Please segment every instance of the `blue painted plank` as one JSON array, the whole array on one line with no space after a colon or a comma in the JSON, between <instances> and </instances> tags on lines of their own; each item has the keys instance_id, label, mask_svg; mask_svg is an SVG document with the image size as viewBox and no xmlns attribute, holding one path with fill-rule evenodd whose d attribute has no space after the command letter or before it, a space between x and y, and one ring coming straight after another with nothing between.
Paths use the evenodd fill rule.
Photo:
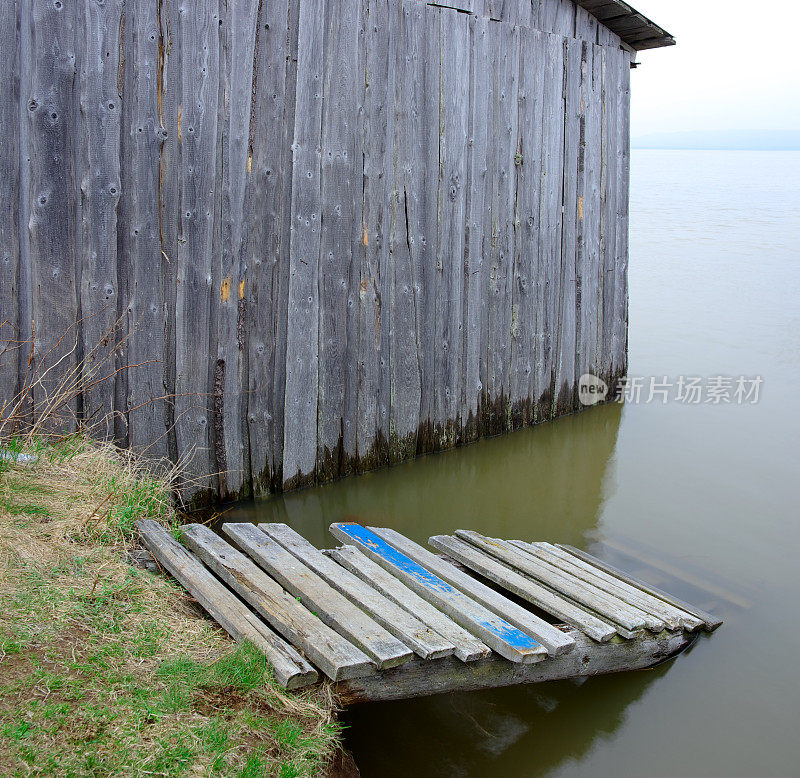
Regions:
<instances>
[{"instance_id":1,"label":"blue painted plank","mask_svg":"<svg viewBox=\"0 0 800 778\"><path fill-rule=\"evenodd\" d=\"M455 610L446 612L463 627L475 633L496 651L512 661L521 662L538 661L546 657L546 649L534 639L496 615L414 561L363 526L352 523L335 523L330 526L331 533L344 542L352 543L406 582L421 596L435 603L449 602Z\"/></svg>"}]
</instances>

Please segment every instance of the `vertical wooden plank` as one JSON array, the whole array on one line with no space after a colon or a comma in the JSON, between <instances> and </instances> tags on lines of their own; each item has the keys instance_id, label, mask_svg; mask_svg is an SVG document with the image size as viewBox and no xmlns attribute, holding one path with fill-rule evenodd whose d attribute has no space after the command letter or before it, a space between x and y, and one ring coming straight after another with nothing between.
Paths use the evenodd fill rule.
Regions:
<instances>
[{"instance_id":1,"label":"vertical wooden plank","mask_svg":"<svg viewBox=\"0 0 800 778\"><path fill-rule=\"evenodd\" d=\"M291 137L293 133L294 103L290 70L293 66L290 40L296 32L289 19L290 9L288 0L262 0L256 54L256 77L249 131L248 170L250 185L245 228L247 277L244 290L248 313L248 435L254 493L261 494L278 485L283 444L283 377L285 365L286 300L281 298L281 291L288 287L288 256L283 247L288 238L284 229L284 211L289 211L291 179Z\"/></svg>"},{"instance_id":2,"label":"vertical wooden plank","mask_svg":"<svg viewBox=\"0 0 800 778\"><path fill-rule=\"evenodd\" d=\"M320 305L319 374L319 397L317 427L317 476L319 480L329 480L340 476L345 468L345 451L354 452L350 434L346 449L344 429L349 400L346 376L352 365L357 328L355 292L350 283L357 283L353 270L362 236L360 227L363 190L363 169L361 149L361 108L364 90L364 65L361 54L362 0L329 0L325 36L324 96L322 122L322 167L321 178L322 226L319 265Z\"/></svg>"},{"instance_id":3,"label":"vertical wooden plank","mask_svg":"<svg viewBox=\"0 0 800 778\"><path fill-rule=\"evenodd\" d=\"M158 218L161 264L161 294L163 301L163 349L162 380L165 393L164 404L156 403L154 420L163 416L166 433L159 437L156 452L163 451L173 462L178 460L175 402L177 375L176 343L177 325L178 255L182 206L181 197L182 112L183 54L181 43L181 28L182 8L177 2L160 3L159 18L160 37L158 69L158 89L161 101L157 104L159 131L164 139L161 147L158 182Z\"/></svg>"},{"instance_id":4,"label":"vertical wooden plank","mask_svg":"<svg viewBox=\"0 0 800 778\"><path fill-rule=\"evenodd\" d=\"M493 144L494 165L493 170L494 188L492 201L489 288L485 292L488 296L488 317L487 390L489 407L486 431L491 435L510 429L510 362L512 314L512 296L518 117L518 101L517 97L519 73L520 37L519 29L504 24L490 25L490 45L493 73L495 78Z\"/></svg>"},{"instance_id":5,"label":"vertical wooden plank","mask_svg":"<svg viewBox=\"0 0 800 778\"><path fill-rule=\"evenodd\" d=\"M583 41L581 68L581 104L583 108L582 136L579 148L583 158L582 180L579 184L578 215L578 227L579 243L577 249L576 298L578 315L576 325L576 377L586 373L599 374L599 288L601 260L600 255L600 220L601 208L600 195L601 141L600 90L600 59L595 60L596 46Z\"/></svg>"},{"instance_id":6,"label":"vertical wooden plank","mask_svg":"<svg viewBox=\"0 0 800 778\"><path fill-rule=\"evenodd\" d=\"M561 202L563 183L564 122L563 112L564 100L564 44L560 37L545 33L542 38L544 63L542 113L541 182L539 221L540 225L538 259L539 272L536 281L536 364L534 387L537 402L536 419L543 420L551 417L555 401L557 342L559 327L558 312L559 308L562 222Z\"/></svg>"},{"instance_id":7,"label":"vertical wooden plank","mask_svg":"<svg viewBox=\"0 0 800 778\"><path fill-rule=\"evenodd\" d=\"M470 77L469 157L467 191L465 284L464 329L464 388L462 416L463 438L467 443L475 440L480 434L479 416L485 385L486 339L488 310L485 291L488 286L488 260L484 262L486 245L490 239L491 189L488 154L492 116L494 83L489 70L490 54L489 21L482 17L470 17L471 40Z\"/></svg>"},{"instance_id":8,"label":"vertical wooden plank","mask_svg":"<svg viewBox=\"0 0 800 778\"><path fill-rule=\"evenodd\" d=\"M260 0L246 0L224 6L225 16L223 20L224 54L220 62L225 99L222 151L221 251L216 259L220 264L215 276L220 279L217 324L217 350L214 371L214 420L216 463L219 473L220 498L228 499L249 493L251 479L246 420L248 403L247 284L246 235L248 205L252 192L252 161L250 157L250 129L254 98L257 90L257 45L261 39Z\"/></svg>"},{"instance_id":9,"label":"vertical wooden plank","mask_svg":"<svg viewBox=\"0 0 800 778\"><path fill-rule=\"evenodd\" d=\"M47 0L32 0L31 47L24 55L30 58L31 89L27 104L30 125L29 232L31 267L33 328L35 332L35 368L46 380L34 393L35 413L40 416L54 411L53 400L59 386L73 386L78 378L79 348L80 343L76 262L76 219L75 194L78 189L74 165L74 148L77 101L75 97L75 37L76 9L74 4ZM60 431L72 429L80 409L77 401L69 401L59 410L61 418L53 422Z\"/></svg>"},{"instance_id":10,"label":"vertical wooden plank","mask_svg":"<svg viewBox=\"0 0 800 778\"><path fill-rule=\"evenodd\" d=\"M438 207L439 220L437 264L437 306L435 344L437 358L435 365L435 413L438 448L454 446L460 437L461 384L462 380L464 252L465 229L469 106L470 40L468 19L466 15L442 9L440 13L440 57L439 178Z\"/></svg>"},{"instance_id":11,"label":"vertical wooden plank","mask_svg":"<svg viewBox=\"0 0 800 778\"><path fill-rule=\"evenodd\" d=\"M0 78L4 87L0 100L0 188L5 206L0 211L0 399L0 420L9 409L4 405L13 401L18 391L18 366L21 350L26 351L19 342L25 335L19 319L20 267L19 213L20 197L20 40L21 0L7 0L0 5Z\"/></svg>"},{"instance_id":12,"label":"vertical wooden plank","mask_svg":"<svg viewBox=\"0 0 800 778\"><path fill-rule=\"evenodd\" d=\"M617 65L618 74L616 151L617 157L617 210L614 309L614 332L612 348L612 373L615 379L625 374L627 370L628 316L628 253L629 249L628 234L629 183L630 167L630 54L623 51Z\"/></svg>"},{"instance_id":13,"label":"vertical wooden plank","mask_svg":"<svg viewBox=\"0 0 800 778\"><path fill-rule=\"evenodd\" d=\"M582 124L580 97L581 75L581 42L568 38L563 41L565 71L564 84L565 98L563 178L562 197L562 233L558 299L556 363L556 392L554 414L558 415L571 411L575 404L576 295L576 262L579 196L578 192L579 170L582 166L582 156L580 152L580 136Z\"/></svg>"},{"instance_id":14,"label":"vertical wooden plank","mask_svg":"<svg viewBox=\"0 0 800 778\"><path fill-rule=\"evenodd\" d=\"M393 73L389 67L390 54L398 33L389 22L394 18L388 0L370 1L366 35L364 122L362 153L363 157L363 224L361 262L359 285L359 324L357 424L357 449L360 469L369 469L385 463L387 458L389 390L390 386L389 353L391 317L384 315L384 302L388 303L388 294L384 296L391 278L388 262L390 231L391 167L393 136Z\"/></svg>"},{"instance_id":15,"label":"vertical wooden plank","mask_svg":"<svg viewBox=\"0 0 800 778\"><path fill-rule=\"evenodd\" d=\"M392 365L396 378L394 422L397 437L405 439L398 456L405 450L411 455L433 450L435 347L433 341L435 310L436 257L438 248L438 201L439 171L438 167L439 131L440 60L438 10L411 1L404 4L403 37L397 57L405 57L404 77L394 76L399 102L395 110L399 118L396 130L396 168L403 168L402 217L406 221L404 237L402 226L395 229L395 250L403 257L402 242L405 236L409 258L409 271L402 270L397 277L400 290L395 292L394 333ZM402 320L403 313L413 302L414 342L402 333L410 325ZM408 398L397 405L397 391L409 391ZM411 356L404 356L409 348L415 349L416 371ZM404 288L408 275L411 286L409 295ZM402 376L405 364L411 364L408 375ZM403 260L394 257L395 268Z\"/></svg>"},{"instance_id":16,"label":"vertical wooden plank","mask_svg":"<svg viewBox=\"0 0 800 778\"><path fill-rule=\"evenodd\" d=\"M425 204L437 171L430 171L419 152L425 142L419 123L431 117L423 101L437 99L426 91L425 76L429 55L424 27L428 22L426 8L413 0L397 4L394 18L399 34L391 53L395 74L394 83L393 170L395 193L390 241L391 273L389 314L391 318L390 367L391 395L389 457L392 463L411 458L416 454L422 395L423 364L422 302L426 291L421 284L420 254L425 252L427 245L423 232Z\"/></svg>"},{"instance_id":17,"label":"vertical wooden plank","mask_svg":"<svg viewBox=\"0 0 800 778\"><path fill-rule=\"evenodd\" d=\"M616 100L618 77L617 61L622 59L622 50L613 50L601 45L599 52L602 74L601 106L602 122L601 158L601 208L600 259L601 321L599 353L599 376L610 385L611 379L615 278L614 264L616 249L617 170L618 162L615 149L617 126Z\"/></svg>"},{"instance_id":18,"label":"vertical wooden plank","mask_svg":"<svg viewBox=\"0 0 800 778\"><path fill-rule=\"evenodd\" d=\"M324 0L310 0L300 6L298 42L297 86L293 150L288 321L286 355L286 384L284 410L283 481L285 488L293 488L313 482L317 447L317 418L319 379L319 263L321 208L321 152L320 148L323 92L324 34L326 18Z\"/></svg>"},{"instance_id":19,"label":"vertical wooden plank","mask_svg":"<svg viewBox=\"0 0 800 778\"><path fill-rule=\"evenodd\" d=\"M519 33L521 37L518 146L516 154L517 180L515 224L514 265L512 291L511 352L511 382L512 426L517 427L533 422L535 417L535 398L534 373L536 350L535 338L537 305L536 285L537 281L540 232L540 214L543 82L544 71L543 36L538 31L522 28Z\"/></svg>"},{"instance_id":20,"label":"vertical wooden plank","mask_svg":"<svg viewBox=\"0 0 800 778\"><path fill-rule=\"evenodd\" d=\"M126 368L119 377L115 401L126 420L123 442L158 458L167 455L165 415L164 392L164 295L161 274L163 260L159 209L162 178L160 169L163 146L168 132L161 119L164 104L162 54L169 44L164 40L157 6L137 0L124 16L122 53L128 65L122 69L124 103L120 148L121 152L120 173L122 182L117 243L118 278L122 303L118 308L124 318L125 345L120 351Z\"/></svg>"},{"instance_id":21,"label":"vertical wooden plank","mask_svg":"<svg viewBox=\"0 0 800 778\"><path fill-rule=\"evenodd\" d=\"M178 135L181 146L181 158L179 191L181 204L177 259L176 329L176 379L175 420L177 447L185 469L194 480L192 487L202 498L203 490L212 488L214 460L211 452L210 408L211 316L212 308L211 295L218 292L212 288L212 255L214 243L215 187L217 169L219 76L219 14L214 7L194 6L191 13L181 13L179 44L182 48L182 98L178 121Z\"/></svg>"},{"instance_id":22,"label":"vertical wooden plank","mask_svg":"<svg viewBox=\"0 0 800 778\"><path fill-rule=\"evenodd\" d=\"M79 112L76 136L76 175L80 182L80 222L77 260L80 265L80 301L82 321L83 386L84 417L97 436L109 436L114 430L114 380L106 378L112 375L117 313L117 210L121 191L120 168L121 87L122 21L123 0L108 0L102 4L89 0L78 3L80 13L77 36L81 51L78 76Z\"/></svg>"}]
</instances>

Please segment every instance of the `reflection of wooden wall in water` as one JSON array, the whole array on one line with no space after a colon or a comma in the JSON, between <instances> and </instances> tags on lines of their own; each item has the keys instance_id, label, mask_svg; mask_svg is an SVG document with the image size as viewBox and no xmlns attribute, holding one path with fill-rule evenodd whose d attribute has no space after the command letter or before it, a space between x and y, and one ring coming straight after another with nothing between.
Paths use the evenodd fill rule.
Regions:
<instances>
[{"instance_id":1,"label":"reflection of wooden wall in water","mask_svg":"<svg viewBox=\"0 0 800 778\"><path fill-rule=\"evenodd\" d=\"M194 451L191 467L201 486L228 494L295 486L393 462L569 412L577 407L576 377L590 371L610 380L626 369L629 55L613 32L568 0L518 1L484 11L482 0L427 5L417 0L239 0L234 3L65 0L7 0L0 11L0 58L5 92L0 104L4 206L0 219L0 322L19 339L35 336L34 364L48 354L54 380L87 358L109 357L118 376L85 391L74 411L89 419L113 410L115 436L124 444L174 459ZM2 397L14 395L28 367L27 348L0 359Z\"/></svg>"}]
</instances>

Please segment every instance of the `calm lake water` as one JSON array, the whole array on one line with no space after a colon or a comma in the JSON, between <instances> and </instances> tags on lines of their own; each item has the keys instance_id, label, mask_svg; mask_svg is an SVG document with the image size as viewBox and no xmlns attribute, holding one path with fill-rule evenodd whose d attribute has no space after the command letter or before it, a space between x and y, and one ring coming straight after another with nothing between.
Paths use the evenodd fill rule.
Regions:
<instances>
[{"instance_id":1,"label":"calm lake water","mask_svg":"<svg viewBox=\"0 0 800 778\"><path fill-rule=\"evenodd\" d=\"M346 713L347 741L365 778L537 776L796 776L800 759L798 662L800 642L798 553L800 549L800 413L800 152L634 151L632 161L630 296L630 376L700 377L705 388L714 376L763 377L757 404L688 404L670 401L604 405L568 418L379 472L236 509L236 519L288 522L317 545L334 545L326 526L349 515L399 530L419 541L463 526L506 538L540 539L576 544L724 617L725 625L675 661L651 671L365 706Z\"/></svg>"}]
</instances>

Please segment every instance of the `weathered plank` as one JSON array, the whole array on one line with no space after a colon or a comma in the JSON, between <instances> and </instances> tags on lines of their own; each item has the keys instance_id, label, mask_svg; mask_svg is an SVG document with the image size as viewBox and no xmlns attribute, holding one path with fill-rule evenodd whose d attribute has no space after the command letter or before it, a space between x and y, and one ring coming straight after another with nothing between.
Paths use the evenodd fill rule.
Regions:
<instances>
[{"instance_id":1,"label":"weathered plank","mask_svg":"<svg viewBox=\"0 0 800 778\"><path fill-rule=\"evenodd\" d=\"M536 331L538 258L539 252L542 127L542 106L544 83L544 51L541 34L533 30L521 29L518 146L515 161L517 172L516 178L514 256L512 294L510 393L513 427L519 427L533 422L535 417L536 396L534 370L536 351Z\"/></svg>"},{"instance_id":2,"label":"weathered plank","mask_svg":"<svg viewBox=\"0 0 800 778\"><path fill-rule=\"evenodd\" d=\"M433 536L430 541L433 546L481 575L531 603L542 610L560 619L585 633L598 642L609 641L616 633L615 628L570 600L526 577L503 564L494 557L479 550L469 543L447 536Z\"/></svg>"},{"instance_id":3,"label":"weathered plank","mask_svg":"<svg viewBox=\"0 0 800 778\"><path fill-rule=\"evenodd\" d=\"M674 606L680 610L693 615L703 621L707 630L712 631L722 625L722 620L712 614L697 608L629 574L614 567L598 558L572 546L558 543L557 547L566 551L578 558L622 581L655 597Z\"/></svg>"},{"instance_id":4,"label":"weathered plank","mask_svg":"<svg viewBox=\"0 0 800 778\"><path fill-rule=\"evenodd\" d=\"M248 430L253 492L262 493L279 484L283 446L284 380L288 293L288 227L285 223L291 200L291 138L285 137L292 132L294 107L292 39L296 38L296 28L290 25L290 7L295 10L300 6L285 0L264 0L261 5L257 52L256 80L249 131L248 171L251 180L247 214L245 263L247 270L245 288L248 334Z\"/></svg>"},{"instance_id":5,"label":"weathered plank","mask_svg":"<svg viewBox=\"0 0 800 778\"><path fill-rule=\"evenodd\" d=\"M336 681L375 673L375 665L364 653L328 626L290 595L252 561L227 543L209 528L198 524L182 526L184 544L244 600L250 604L269 624L293 645L301 649L308 658L331 679Z\"/></svg>"},{"instance_id":6,"label":"weathered plank","mask_svg":"<svg viewBox=\"0 0 800 778\"><path fill-rule=\"evenodd\" d=\"M533 636L552 654L559 654L570 650L572 643L560 630L510 600L495 590L483 584L457 567L391 529L370 527L374 533L465 594L523 631Z\"/></svg>"},{"instance_id":7,"label":"weathered plank","mask_svg":"<svg viewBox=\"0 0 800 778\"><path fill-rule=\"evenodd\" d=\"M427 76L436 63L431 61L429 22L427 8L414 0L397 3L392 23L397 26L398 38L391 51L394 76L393 172L395 189L392 200L392 223L390 233L391 275L389 309L391 338L389 355L391 392L389 458L392 463L415 456L417 452L417 435L420 424L423 376L424 323L422 274L426 271L425 253L428 249L423 218L430 212L428 197L435 197L438 172L423 162L428 157L425 142L438 140L424 129L432 120L436 96L426 88Z\"/></svg>"},{"instance_id":8,"label":"weathered plank","mask_svg":"<svg viewBox=\"0 0 800 778\"><path fill-rule=\"evenodd\" d=\"M283 547L258 529L255 525L242 523L225 523L222 528L223 532L288 591L310 609L318 613L321 620L357 646L375 661L379 669L393 666L409 660L413 654L410 650L371 618Z\"/></svg>"},{"instance_id":9,"label":"weathered plank","mask_svg":"<svg viewBox=\"0 0 800 778\"><path fill-rule=\"evenodd\" d=\"M562 225L558 296L555 398L555 411L557 415L573 411L576 401L576 316L577 310L576 283L577 239L578 235L579 213L585 206L580 198L579 183L582 179L583 163L582 131L585 109L580 100L582 43L568 37L564 42L564 147L562 201Z\"/></svg>"},{"instance_id":10,"label":"weathered plank","mask_svg":"<svg viewBox=\"0 0 800 778\"><path fill-rule=\"evenodd\" d=\"M413 614L431 629L455 646L454 655L462 661L468 662L483 658L491 653L487 646L431 604L420 597L394 576L368 558L355 547L348 545L326 552L342 566L380 592L386 597Z\"/></svg>"},{"instance_id":11,"label":"weathered plank","mask_svg":"<svg viewBox=\"0 0 800 778\"><path fill-rule=\"evenodd\" d=\"M481 64L489 61L489 22L486 18L472 17L470 23L472 54L470 61L470 80L469 157L467 191L465 256L464 359L464 405L462 410L463 442L471 442L480 435L479 414L486 376L487 343L487 295L489 266L487 248L491 231L490 216L492 183L489 168L488 152L492 120L494 82L488 69Z\"/></svg>"},{"instance_id":12,"label":"weathered plank","mask_svg":"<svg viewBox=\"0 0 800 778\"><path fill-rule=\"evenodd\" d=\"M181 206L177 257L175 426L177 443L184 467L193 479L192 489L212 489L218 481L213 476L216 458L212 449L212 403L215 360L212 356L211 313L217 308L212 297L221 293L218 286L215 290L213 272L214 226L219 194L215 184L218 172L219 84L220 46L218 9L199 4L192 14L180 14L180 45L182 49L181 98L178 114L178 140L181 145L180 184Z\"/></svg>"},{"instance_id":13,"label":"weathered plank","mask_svg":"<svg viewBox=\"0 0 800 778\"><path fill-rule=\"evenodd\" d=\"M248 640L265 653L272 666L276 680L285 688L295 689L315 683L318 679L318 674L292 646L276 635L204 567L202 563L173 538L162 525L152 520L140 520L136 525L143 543L156 559L223 628L237 641Z\"/></svg>"},{"instance_id":14,"label":"weathered plank","mask_svg":"<svg viewBox=\"0 0 800 778\"><path fill-rule=\"evenodd\" d=\"M111 436L114 428L114 382L112 377L114 372L115 324L117 317L117 209L121 191L120 168L120 136L122 104L120 69L123 0L108 0L103 3L84 0L78 4L77 38L79 50L78 64L79 130L76 135L76 177L80 183L78 262L80 269L81 350L84 417L94 424L98 435Z\"/></svg>"},{"instance_id":15,"label":"weathered plank","mask_svg":"<svg viewBox=\"0 0 800 778\"><path fill-rule=\"evenodd\" d=\"M597 613L629 633L634 633L644 628L648 620L645 614L611 597L589 585L565 575L557 568L533 558L505 541L494 538L487 538L473 531L457 530L456 535L499 559L514 568Z\"/></svg>"},{"instance_id":16,"label":"weathered plank","mask_svg":"<svg viewBox=\"0 0 800 778\"><path fill-rule=\"evenodd\" d=\"M29 161L28 226L31 269L32 311L35 351L34 369L41 380L34 388L35 414L49 420L59 431L74 429L79 400L73 392L80 379L81 341L78 322L78 297L76 266L76 195L79 189L74 162L77 103L75 89L77 10L75 4L37 0L31 3L31 48L21 52L30 70L30 91L26 104L29 127L27 155ZM69 398L62 404L59 399L65 389Z\"/></svg>"},{"instance_id":17,"label":"weathered plank","mask_svg":"<svg viewBox=\"0 0 800 778\"><path fill-rule=\"evenodd\" d=\"M0 79L5 88L0 104L0 181L8 194L4 199L4 206L0 212L0 398L0 419L10 411L7 405L15 401L18 390L18 369L23 333L20 326L20 246L19 223L20 189L20 83L21 76L20 57L20 0L9 0L0 4Z\"/></svg>"},{"instance_id":18,"label":"weathered plank","mask_svg":"<svg viewBox=\"0 0 800 778\"><path fill-rule=\"evenodd\" d=\"M246 294L247 288L246 215L253 190L251 174L250 145L251 124L257 89L258 47L262 29L261 0L246 0L222 6L222 52L220 60L221 85L225 99L220 106L222 175L221 179L220 250L215 256L214 278L219 280L216 321L216 345L213 393L213 413L216 468L219 474L219 495L223 500L248 493L251 481L249 447L246 423L249 396L247 392L249 361Z\"/></svg>"},{"instance_id":19,"label":"weathered plank","mask_svg":"<svg viewBox=\"0 0 800 778\"><path fill-rule=\"evenodd\" d=\"M490 265L487 295L488 317L487 350L487 392L489 405L487 431L493 435L510 429L510 383L514 241L514 229L518 136L518 86L520 66L520 29L497 23L489 28L492 73L495 80L494 99L494 125L489 153L494 155L492 200L491 205L491 239L488 255Z\"/></svg>"},{"instance_id":20,"label":"weathered plank","mask_svg":"<svg viewBox=\"0 0 800 778\"><path fill-rule=\"evenodd\" d=\"M443 448L453 446L459 438L461 423L460 415L463 354L463 298L465 222L469 107L470 39L468 16L451 10L439 9L440 43L440 72L438 230L436 271L436 310L434 334L434 411L438 445Z\"/></svg>"},{"instance_id":21,"label":"weathered plank","mask_svg":"<svg viewBox=\"0 0 800 778\"><path fill-rule=\"evenodd\" d=\"M542 124L538 267L536 282L536 338L534 388L537 402L536 415L537 421L551 418L555 412L558 337L561 327L561 319L559 313L560 275L563 212L561 207L563 180L564 124L562 119L564 79L564 45L559 37L547 34L542 37L544 64L542 111Z\"/></svg>"},{"instance_id":22,"label":"weathered plank","mask_svg":"<svg viewBox=\"0 0 800 778\"><path fill-rule=\"evenodd\" d=\"M291 488L313 482L317 449L317 411L319 396L319 263L321 220L321 132L324 76L324 34L326 11L324 0L310 0L300 4L297 64L297 85L293 149L288 321L286 355L286 385L284 407L283 477L284 487Z\"/></svg>"},{"instance_id":23,"label":"weathered plank","mask_svg":"<svg viewBox=\"0 0 800 778\"><path fill-rule=\"evenodd\" d=\"M319 399L317 411L317 464L318 480L330 480L341 475L346 451L351 457L355 452L351 415L355 402L355 383L348 384L347 375L341 366L352 362L357 334L357 307L354 303L355 293L354 248L357 254L362 235L360 230L362 201L361 108L364 95L364 66L361 39L363 0L329 0L325 32L324 96L322 117L321 206L321 225L319 271L320 300L319 325ZM345 419L349 427L345 443Z\"/></svg>"},{"instance_id":24,"label":"weathered plank","mask_svg":"<svg viewBox=\"0 0 800 778\"><path fill-rule=\"evenodd\" d=\"M703 621L684 611L670 606L657 598L651 596L590 564L551 544L541 542L528 545L546 554L554 563L558 560L559 566L577 576L589 576L584 580L589 580L599 587L662 619L670 629L685 628L692 631L702 626ZM515 541L511 541L515 546L520 544Z\"/></svg>"},{"instance_id":25,"label":"weathered plank","mask_svg":"<svg viewBox=\"0 0 800 778\"><path fill-rule=\"evenodd\" d=\"M261 530L289 551L309 568L364 611L389 632L424 659L434 659L453 654L455 647L410 613L383 595L373 587L338 564L285 524L270 523L258 525Z\"/></svg>"},{"instance_id":26,"label":"weathered plank","mask_svg":"<svg viewBox=\"0 0 800 778\"><path fill-rule=\"evenodd\" d=\"M606 597L610 605L619 605L627 609L630 616L637 618L637 622L644 618L644 626L649 630L658 632L668 626L663 619L657 616L645 608L631 602L618 592L610 590L599 581L577 569L577 570L533 545L518 541L512 540L507 543L523 553L524 557L535 560L535 563L541 563L542 569L551 574L562 575L566 580L575 579L587 585L587 591L597 596Z\"/></svg>"},{"instance_id":27,"label":"weathered plank","mask_svg":"<svg viewBox=\"0 0 800 778\"><path fill-rule=\"evenodd\" d=\"M174 358L168 358L165 337L165 294L170 285L163 282L161 269L164 264L162 236L172 227L174 243L166 246L167 256L177 264L176 204L178 170L175 159L177 128L177 96L172 94L174 86L164 75L165 66L161 53L172 48L164 35L158 6L138 2L135 12L127 14L122 51L130 66L122 68L123 86L120 175L123 182L119 209L117 265L121 316L126 347L118 351L125 368L117 378L116 402L125 422L125 430L117 428L117 440L123 439L136 450L158 458L168 454L164 395L166 371L171 373L174 392ZM171 221L162 212L162 198L175 208ZM168 313L174 340L174 291ZM168 137L172 151L168 164L162 156ZM167 194L161 190L174 180L175 191ZM170 105L174 106L170 122L165 118ZM170 86L169 96L165 94L167 82Z\"/></svg>"},{"instance_id":28,"label":"weathered plank","mask_svg":"<svg viewBox=\"0 0 800 778\"><path fill-rule=\"evenodd\" d=\"M330 528L331 533L341 541L355 545L374 561L396 576L424 599L442 610L457 623L477 636L495 651L511 661L528 663L542 660L546 655L546 649L535 640L426 569L368 529L356 524L334 523Z\"/></svg>"},{"instance_id":29,"label":"weathered plank","mask_svg":"<svg viewBox=\"0 0 800 778\"><path fill-rule=\"evenodd\" d=\"M614 276L615 280L613 318L613 330L611 350L612 356L612 375L616 377L625 375L627 367L628 325L628 201L630 170L630 55L623 51L617 73L619 77L616 99L617 124L614 146L617 157L617 201L615 239L616 247Z\"/></svg>"},{"instance_id":30,"label":"weathered plank","mask_svg":"<svg viewBox=\"0 0 800 778\"><path fill-rule=\"evenodd\" d=\"M607 673L647 668L679 653L691 643L692 638L683 632L666 633L658 637L646 632L639 640L607 643L600 646L576 630L569 630L565 635L574 641L575 649L568 654L551 658L547 661L531 665L511 664L496 655L475 663L464 664L451 657L432 663L416 660L373 678L355 679L336 685L337 697L342 704L392 700L453 692L591 676Z\"/></svg>"}]
</instances>

